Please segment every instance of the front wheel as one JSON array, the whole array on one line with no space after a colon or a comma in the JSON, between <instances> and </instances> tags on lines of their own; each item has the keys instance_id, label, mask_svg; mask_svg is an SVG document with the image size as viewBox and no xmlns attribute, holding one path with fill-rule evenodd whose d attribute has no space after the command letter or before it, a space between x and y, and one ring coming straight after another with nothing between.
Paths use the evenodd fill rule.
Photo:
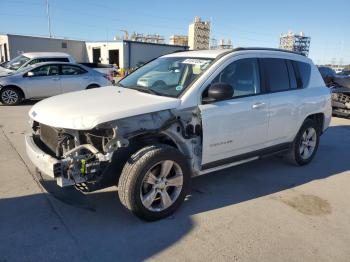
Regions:
<instances>
[{"instance_id":1,"label":"front wheel","mask_svg":"<svg viewBox=\"0 0 350 262\"><path fill-rule=\"evenodd\" d=\"M118 192L121 203L134 214L143 220L150 221L161 219L170 215L180 206L184 199L188 190L190 179L190 170L184 156L176 149L172 147L164 145L153 145L142 149L131 156L124 167L118 183Z\"/></svg>"},{"instance_id":2,"label":"front wheel","mask_svg":"<svg viewBox=\"0 0 350 262\"><path fill-rule=\"evenodd\" d=\"M319 143L320 135L320 129L315 122L310 119L306 119L299 131L293 143L292 148L287 156L288 160L292 163L296 165L305 165L309 163L314 157L317 151Z\"/></svg>"},{"instance_id":3,"label":"front wheel","mask_svg":"<svg viewBox=\"0 0 350 262\"><path fill-rule=\"evenodd\" d=\"M0 102L5 105L16 105L20 103L23 99L23 95L22 94L17 88L9 87L1 89L0 92Z\"/></svg>"}]
</instances>

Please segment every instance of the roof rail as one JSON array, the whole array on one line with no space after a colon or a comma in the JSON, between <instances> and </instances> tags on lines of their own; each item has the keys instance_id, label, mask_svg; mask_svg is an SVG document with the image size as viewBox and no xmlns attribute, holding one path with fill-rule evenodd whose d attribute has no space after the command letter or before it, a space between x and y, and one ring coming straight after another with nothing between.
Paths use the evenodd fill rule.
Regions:
<instances>
[{"instance_id":1,"label":"roof rail","mask_svg":"<svg viewBox=\"0 0 350 262\"><path fill-rule=\"evenodd\" d=\"M299 52L288 50L276 48L272 48L256 47L237 47L232 50L232 52L241 51L252 50L256 50L273 51L277 51L282 52L291 53L299 55L306 56L306 55L300 52Z\"/></svg>"}]
</instances>

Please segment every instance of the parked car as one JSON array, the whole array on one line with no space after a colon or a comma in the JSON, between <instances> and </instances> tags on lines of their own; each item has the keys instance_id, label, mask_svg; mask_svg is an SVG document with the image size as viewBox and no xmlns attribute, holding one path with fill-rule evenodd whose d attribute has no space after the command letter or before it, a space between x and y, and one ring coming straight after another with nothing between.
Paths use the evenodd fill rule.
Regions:
<instances>
[{"instance_id":1,"label":"parked car","mask_svg":"<svg viewBox=\"0 0 350 262\"><path fill-rule=\"evenodd\" d=\"M16 105L25 99L39 99L64 93L99 87L102 86L111 85L111 82L107 78L107 76L86 67L72 63L56 62L48 62L44 63L40 63L21 69L10 75L0 77L0 102L6 105Z\"/></svg>"},{"instance_id":2,"label":"parked car","mask_svg":"<svg viewBox=\"0 0 350 262\"><path fill-rule=\"evenodd\" d=\"M190 178L251 161L273 154L284 154L291 163L302 166L308 164L314 157L317 151L321 135L328 128L331 118L331 108L330 91L325 85L317 68L307 57L288 51L258 48L239 48L231 50L207 50L175 53L163 56L146 64L121 80L118 87L109 87L83 92L75 92L46 99L33 106L29 113L32 123L33 132L25 137L27 154L36 167L43 173L55 179L60 187L76 185L82 190L91 191L112 185L117 185L120 200L126 208L141 218L147 220L156 220L171 215L184 200L189 188ZM139 79L153 74L160 68L171 68L174 63L178 63L179 77L177 83L167 83L165 74L157 74L157 80L163 81L163 85L138 86Z\"/></svg>"},{"instance_id":3,"label":"parked car","mask_svg":"<svg viewBox=\"0 0 350 262\"><path fill-rule=\"evenodd\" d=\"M80 63L80 64L88 67L100 72L101 73L105 74L112 77L116 77L118 73L118 67L114 65L109 64L91 63Z\"/></svg>"},{"instance_id":4,"label":"parked car","mask_svg":"<svg viewBox=\"0 0 350 262\"><path fill-rule=\"evenodd\" d=\"M331 89L332 95L332 103L333 115L337 116L350 117L350 76L336 74L331 68L322 66L324 67L319 67L319 70L327 86Z\"/></svg>"},{"instance_id":5,"label":"parked car","mask_svg":"<svg viewBox=\"0 0 350 262\"><path fill-rule=\"evenodd\" d=\"M2 63L0 66L0 76L1 76L13 73L26 67L32 65L39 63L46 62L66 62L75 63L75 59L70 55L65 53L57 52L31 52L29 53L24 53L11 60L7 62Z\"/></svg>"},{"instance_id":6,"label":"parked car","mask_svg":"<svg viewBox=\"0 0 350 262\"><path fill-rule=\"evenodd\" d=\"M337 74L337 75L346 76L350 76L350 70L344 70L338 73Z\"/></svg>"}]
</instances>

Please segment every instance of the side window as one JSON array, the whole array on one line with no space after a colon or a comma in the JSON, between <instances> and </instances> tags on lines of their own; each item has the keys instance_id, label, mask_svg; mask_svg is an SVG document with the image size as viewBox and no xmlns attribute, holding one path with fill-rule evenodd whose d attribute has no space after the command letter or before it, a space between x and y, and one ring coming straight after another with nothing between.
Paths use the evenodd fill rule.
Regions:
<instances>
[{"instance_id":1,"label":"side window","mask_svg":"<svg viewBox=\"0 0 350 262\"><path fill-rule=\"evenodd\" d=\"M34 59L28 63L30 64L28 65L32 65L37 63L50 62L69 62L69 59L67 58L36 58L38 59Z\"/></svg>"},{"instance_id":2,"label":"side window","mask_svg":"<svg viewBox=\"0 0 350 262\"><path fill-rule=\"evenodd\" d=\"M28 64L28 65L32 65L43 61L40 61L40 59L35 59L31 60Z\"/></svg>"},{"instance_id":3,"label":"side window","mask_svg":"<svg viewBox=\"0 0 350 262\"><path fill-rule=\"evenodd\" d=\"M287 64L285 60L284 59L268 58L264 58L263 61L265 71L268 82L267 87L270 92L275 92L288 90L290 88L289 83L289 77L288 73Z\"/></svg>"},{"instance_id":4,"label":"side window","mask_svg":"<svg viewBox=\"0 0 350 262\"><path fill-rule=\"evenodd\" d=\"M86 73L87 71L81 68L81 67L69 65L62 65L62 75L78 75Z\"/></svg>"},{"instance_id":5,"label":"side window","mask_svg":"<svg viewBox=\"0 0 350 262\"><path fill-rule=\"evenodd\" d=\"M67 58L62 58L64 57L60 58L51 58L50 61L61 62L69 62L69 59Z\"/></svg>"},{"instance_id":6,"label":"side window","mask_svg":"<svg viewBox=\"0 0 350 262\"><path fill-rule=\"evenodd\" d=\"M297 61L293 61L294 65L294 68L297 68L298 74L297 74L299 78L300 83L298 83L298 87L302 87L300 88L306 87L309 83L311 71L311 66L307 63Z\"/></svg>"},{"instance_id":7,"label":"side window","mask_svg":"<svg viewBox=\"0 0 350 262\"><path fill-rule=\"evenodd\" d=\"M47 76L58 75L59 73L58 65L47 65L43 66L36 68L30 72L33 72L33 77L42 76Z\"/></svg>"},{"instance_id":8,"label":"side window","mask_svg":"<svg viewBox=\"0 0 350 262\"><path fill-rule=\"evenodd\" d=\"M260 85L259 68L258 64L257 59L253 58L248 58L246 59L242 59L234 62L229 65L220 73L214 79L211 84L218 83L220 82L229 84L233 87L234 91L233 97L237 97L256 94L260 93Z\"/></svg>"}]
</instances>

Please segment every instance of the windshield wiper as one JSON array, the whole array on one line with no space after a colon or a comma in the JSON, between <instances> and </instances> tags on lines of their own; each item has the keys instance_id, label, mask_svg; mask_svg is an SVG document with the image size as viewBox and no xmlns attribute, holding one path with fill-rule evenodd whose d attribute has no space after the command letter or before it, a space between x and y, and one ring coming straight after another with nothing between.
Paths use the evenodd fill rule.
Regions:
<instances>
[{"instance_id":1,"label":"windshield wiper","mask_svg":"<svg viewBox=\"0 0 350 262\"><path fill-rule=\"evenodd\" d=\"M136 90L142 92L151 94L155 95L164 96L164 94L160 93L149 88L138 86L129 86L131 87L126 87L128 88Z\"/></svg>"}]
</instances>

